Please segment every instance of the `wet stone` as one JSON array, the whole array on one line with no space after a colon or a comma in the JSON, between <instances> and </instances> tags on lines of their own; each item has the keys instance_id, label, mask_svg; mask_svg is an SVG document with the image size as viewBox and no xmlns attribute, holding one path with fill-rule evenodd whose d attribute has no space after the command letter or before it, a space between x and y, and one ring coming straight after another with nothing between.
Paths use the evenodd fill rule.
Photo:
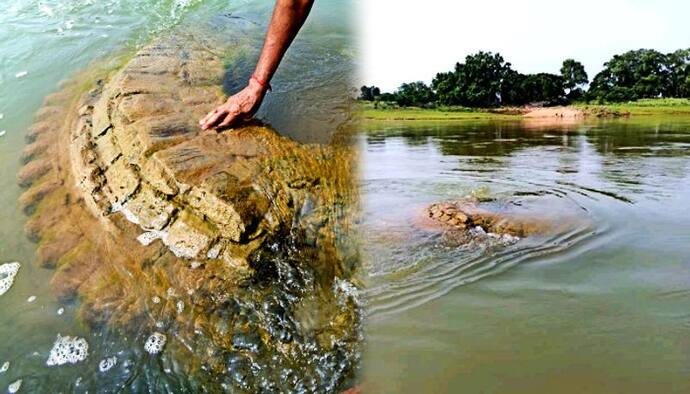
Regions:
<instances>
[{"instance_id":1,"label":"wet stone","mask_svg":"<svg viewBox=\"0 0 690 394\"><path fill-rule=\"evenodd\" d=\"M259 123L246 124L229 132L200 132L196 121L225 98L220 83L226 70L217 50L180 31L160 38L117 69L87 71L60 92L62 99L39 112L39 118L27 133L27 140L34 141L24 156L27 189L20 199L28 215L28 232L37 242L42 261L56 268L50 285L58 296L76 300L77 312L88 327L108 327L129 338L138 338L127 359L134 360L163 352L160 371L146 371L152 374L168 372L191 391L221 392L223 385L247 392L336 392L358 369L361 332L361 306L355 302L341 302L341 292L332 286L336 275L346 279L355 274L356 267L342 259L342 245L355 249L348 231L355 212L350 146L302 145ZM149 375L135 377L126 389L137 392L149 390ZM321 365L324 356L343 349L344 361ZM226 50L235 55L251 48L239 41ZM138 364L122 360L122 370L131 373ZM77 351L83 338L66 337ZM99 371L110 367L110 357L99 361ZM281 370L296 370L288 379L281 379ZM307 314L299 311L302 304L312 306Z\"/></svg>"},{"instance_id":2,"label":"wet stone","mask_svg":"<svg viewBox=\"0 0 690 394\"><path fill-rule=\"evenodd\" d=\"M426 209L428 217L441 228L465 232L469 229L469 233L476 233L476 228L487 234L493 234L499 237L505 236L505 239L515 240L537 232L543 229L543 224L536 220L529 220L529 218L518 218L504 213L483 208L475 199L469 199L433 204Z\"/></svg>"},{"instance_id":3,"label":"wet stone","mask_svg":"<svg viewBox=\"0 0 690 394\"><path fill-rule=\"evenodd\" d=\"M240 350L244 350L251 353L259 353L262 343L261 338L258 334L254 333L249 333L247 334L237 334L233 337L232 342L234 348Z\"/></svg>"}]
</instances>

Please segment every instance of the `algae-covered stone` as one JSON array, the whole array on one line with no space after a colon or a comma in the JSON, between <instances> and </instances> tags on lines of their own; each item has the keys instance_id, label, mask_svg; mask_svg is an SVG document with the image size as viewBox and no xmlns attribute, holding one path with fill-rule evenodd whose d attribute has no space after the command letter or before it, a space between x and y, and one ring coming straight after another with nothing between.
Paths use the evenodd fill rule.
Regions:
<instances>
[{"instance_id":1,"label":"algae-covered stone","mask_svg":"<svg viewBox=\"0 0 690 394\"><path fill-rule=\"evenodd\" d=\"M347 144L322 146L297 143L256 122L223 132L201 132L196 121L222 101L223 60L202 42L179 33L159 39L116 68L80 75L44 110L38 111L36 124L29 129L20 182L28 188L21 198L22 207L30 216L26 233L39 242L37 257L41 265L56 269L50 285L59 298L79 298L82 321L94 326L110 328L130 336L158 332L165 336L165 359L171 358L189 379L203 375L210 392L219 391L224 385L251 392L295 391L301 387L312 392L336 391L354 377L359 358L361 311L356 298L333 291L336 278L350 278L356 268L356 254L346 249L355 202L351 147ZM299 376L281 379L282 371L299 370ZM144 345L148 339L136 337Z\"/></svg>"},{"instance_id":2,"label":"algae-covered stone","mask_svg":"<svg viewBox=\"0 0 690 394\"><path fill-rule=\"evenodd\" d=\"M193 214L186 212L179 216L175 222L171 225L166 238L164 242L177 257L188 258L190 259L198 256L207 249L213 239L216 230L207 223Z\"/></svg>"},{"instance_id":3,"label":"algae-covered stone","mask_svg":"<svg viewBox=\"0 0 690 394\"><path fill-rule=\"evenodd\" d=\"M492 210L482 207L476 199L470 198L432 204L423 211L427 219L427 225L436 226L442 229L459 232L478 229L485 233L493 235L512 237L516 239L543 232L548 224L543 220Z\"/></svg>"}]
</instances>

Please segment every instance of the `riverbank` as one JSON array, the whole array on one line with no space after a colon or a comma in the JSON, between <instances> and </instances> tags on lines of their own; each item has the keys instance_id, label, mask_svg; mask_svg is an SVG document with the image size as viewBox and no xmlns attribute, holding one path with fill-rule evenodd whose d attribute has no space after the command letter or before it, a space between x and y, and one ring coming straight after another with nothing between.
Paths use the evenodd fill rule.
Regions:
<instances>
[{"instance_id":1,"label":"riverbank","mask_svg":"<svg viewBox=\"0 0 690 394\"><path fill-rule=\"evenodd\" d=\"M521 119L525 117L555 117L582 118L591 117L602 118L654 116L690 116L690 99L651 99L625 103L600 105L576 104L564 107L541 108L527 107L511 107L487 109L477 109L461 107L445 107L429 108L380 106L376 109L372 103L361 103L362 117L365 121L402 121L487 120Z\"/></svg>"}]
</instances>

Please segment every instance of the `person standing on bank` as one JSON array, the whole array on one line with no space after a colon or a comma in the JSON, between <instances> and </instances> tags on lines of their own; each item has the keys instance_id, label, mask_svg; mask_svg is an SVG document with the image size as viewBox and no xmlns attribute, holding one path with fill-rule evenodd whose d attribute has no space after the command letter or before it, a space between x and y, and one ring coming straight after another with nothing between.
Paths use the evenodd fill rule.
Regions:
<instances>
[{"instance_id":1,"label":"person standing on bank","mask_svg":"<svg viewBox=\"0 0 690 394\"><path fill-rule=\"evenodd\" d=\"M221 129L229 127L239 121L251 118L260 107L266 93L271 89L270 81L277 69L283 57L307 18L312 7L314 0L276 0L273 12L260 56L254 71L246 87L239 92L229 97L226 102L210 112L198 122L203 131L212 128Z\"/></svg>"}]
</instances>

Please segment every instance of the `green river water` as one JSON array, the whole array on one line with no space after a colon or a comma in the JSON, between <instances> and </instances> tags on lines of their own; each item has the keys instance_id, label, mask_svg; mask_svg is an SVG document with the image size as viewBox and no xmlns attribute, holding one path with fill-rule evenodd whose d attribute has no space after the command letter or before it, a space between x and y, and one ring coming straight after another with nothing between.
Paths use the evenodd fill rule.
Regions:
<instances>
[{"instance_id":1,"label":"green river water","mask_svg":"<svg viewBox=\"0 0 690 394\"><path fill-rule=\"evenodd\" d=\"M366 388L375 393L463 392L472 393L681 393L690 391L690 215L690 118L646 119L640 118L560 127L534 126L519 122L417 122L371 125L361 138L365 232L370 234L365 250L369 273L367 330L368 348L364 363ZM414 226L418 208L432 202L456 199L473 193L508 204L512 209L534 219L549 218L553 226L542 235L526 238L507 246L479 236L472 245L454 244L441 235Z\"/></svg>"},{"instance_id":2,"label":"green river water","mask_svg":"<svg viewBox=\"0 0 690 394\"><path fill-rule=\"evenodd\" d=\"M158 34L174 29L193 29L213 35L215 39L243 37L251 41L255 52L229 72L225 86L230 93L248 79L273 7L273 1L173 0L107 0L103 1L63 0L14 0L0 2L0 112L0 130L7 131L0 141L0 263L19 261L22 266L11 290L0 298L0 366L9 361L9 369L0 373L0 392L6 392L11 383L22 380L20 392L50 392L189 391L188 376L178 376L163 362L141 357L141 351L131 353L137 345L128 343L128 338L104 337L102 332L89 330L74 317L78 305L56 301L48 286L53 271L40 268L33 264L36 245L27 240L23 228L26 218L16 203L22 190L16 184L20 153L25 144L24 131L32 122L32 114L40 107L45 96L58 90L58 83L98 61L123 52L132 52L154 39ZM349 8L344 1L321 1L315 6L309 19L272 82L274 90L267 98L258 116L289 137L302 142L326 143L349 116L353 47L351 43ZM90 345L88 359L83 363L58 367L46 367L46 359L58 333L86 337ZM118 367L110 373L99 373L99 360L114 351L119 358Z\"/></svg>"}]
</instances>

